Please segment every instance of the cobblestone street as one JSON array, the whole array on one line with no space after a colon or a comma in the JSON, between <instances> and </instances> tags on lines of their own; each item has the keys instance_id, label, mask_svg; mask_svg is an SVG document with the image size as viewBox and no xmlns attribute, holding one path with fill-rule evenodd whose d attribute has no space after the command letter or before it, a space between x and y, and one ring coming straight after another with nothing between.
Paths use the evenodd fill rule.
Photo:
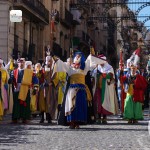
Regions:
<instances>
[{"instance_id":1,"label":"cobblestone street","mask_svg":"<svg viewBox=\"0 0 150 150\"><path fill-rule=\"evenodd\" d=\"M139 124L133 125L128 125L126 120L122 120L117 116L112 116L108 118L109 120L107 125L89 125L83 126L79 129L74 130L68 129L68 127L63 126L59 126L54 123L51 125L46 124L48 123L39 124L39 118L32 120L29 125L25 125L21 124L15 125L10 124L10 116L5 117L3 122L0 122L0 149L3 150L61 150L114 150L118 150L122 149L126 150L130 149L135 150L146 150L150 149L150 137L148 131L148 110L145 114L145 118L143 121L139 121Z\"/></svg>"}]
</instances>

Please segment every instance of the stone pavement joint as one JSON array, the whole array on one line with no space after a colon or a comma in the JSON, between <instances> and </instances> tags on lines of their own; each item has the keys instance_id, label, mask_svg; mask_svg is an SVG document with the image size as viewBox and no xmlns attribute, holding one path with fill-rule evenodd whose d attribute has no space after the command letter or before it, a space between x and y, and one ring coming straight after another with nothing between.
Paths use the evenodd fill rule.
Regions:
<instances>
[{"instance_id":1,"label":"stone pavement joint","mask_svg":"<svg viewBox=\"0 0 150 150\"><path fill-rule=\"evenodd\" d=\"M10 124L11 115L9 115L4 118L4 121L0 122L0 150L43 150L100 150L140 150L146 150L150 149L149 140L150 142L150 136L148 130L148 118L145 110L145 119L140 121L139 120L139 124L129 125L126 121L119 118L119 116L108 116L109 120L107 125L102 125L104 124L99 125L95 124L89 125L82 125L80 129L74 130L68 128L68 126L64 126L56 125L55 120L51 126L45 122L44 124L39 124L39 116L33 120L27 125L20 123L16 125Z\"/></svg>"}]
</instances>

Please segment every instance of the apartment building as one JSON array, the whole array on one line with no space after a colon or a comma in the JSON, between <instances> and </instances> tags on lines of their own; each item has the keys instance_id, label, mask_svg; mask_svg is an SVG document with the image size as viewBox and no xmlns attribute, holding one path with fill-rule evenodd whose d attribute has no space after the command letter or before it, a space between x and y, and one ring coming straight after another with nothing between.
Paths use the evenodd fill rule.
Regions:
<instances>
[{"instance_id":1,"label":"apartment building","mask_svg":"<svg viewBox=\"0 0 150 150\"><path fill-rule=\"evenodd\" d=\"M30 60L34 62L38 60L39 59L43 59L43 51L44 47L47 43L49 41L48 37L50 36L45 36L45 31L47 26L49 26L50 19L49 10L51 5L50 2L52 1L44 0L0 0L0 53L0 57L4 59L6 63L12 56L16 59L19 57L25 57ZM22 21L20 22L11 22L10 19L9 12L12 10L21 10L22 12Z\"/></svg>"}]
</instances>

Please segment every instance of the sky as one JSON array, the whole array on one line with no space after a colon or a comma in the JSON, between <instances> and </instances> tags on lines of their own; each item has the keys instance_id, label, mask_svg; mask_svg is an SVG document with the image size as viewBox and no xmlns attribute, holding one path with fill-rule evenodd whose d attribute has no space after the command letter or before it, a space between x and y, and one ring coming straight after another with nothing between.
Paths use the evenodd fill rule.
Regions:
<instances>
[{"instance_id":1,"label":"sky","mask_svg":"<svg viewBox=\"0 0 150 150\"><path fill-rule=\"evenodd\" d=\"M138 8L144 4L144 2L150 2L150 0L128 0L129 4L128 3L129 8L135 12L139 9ZM142 9L139 13L137 18L138 18L139 21L144 21L149 15L150 18L150 6L146 6L146 7ZM147 28L147 29L150 28L150 20L148 21L144 24ZM146 15L147 17L145 17ZM134 4L131 4L132 3Z\"/></svg>"}]
</instances>

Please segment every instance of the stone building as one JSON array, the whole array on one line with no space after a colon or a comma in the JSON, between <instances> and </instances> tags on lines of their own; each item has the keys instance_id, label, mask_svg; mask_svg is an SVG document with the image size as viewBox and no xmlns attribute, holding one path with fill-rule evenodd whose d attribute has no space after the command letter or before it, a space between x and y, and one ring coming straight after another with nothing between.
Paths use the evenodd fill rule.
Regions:
<instances>
[{"instance_id":1,"label":"stone building","mask_svg":"<svg viewBox=\"0 0 150 150\"><path fill-rule=\"evenodd\" d=\"M1 57L5 60L6 63L12 55L12 53L16 60L19 57L26 57L26 58L35 62L39 59L43 59L43 52L44 46L51 40L48 38L51 34L46 32L46 27L49 27L49 10L51 5L50 2L52 1L44 0L0 0L0 53L1 51L0 56ZM22 10L22 22L12 22L11 23L9 14L10 10Z\"/></svg>"}]
</instances>

